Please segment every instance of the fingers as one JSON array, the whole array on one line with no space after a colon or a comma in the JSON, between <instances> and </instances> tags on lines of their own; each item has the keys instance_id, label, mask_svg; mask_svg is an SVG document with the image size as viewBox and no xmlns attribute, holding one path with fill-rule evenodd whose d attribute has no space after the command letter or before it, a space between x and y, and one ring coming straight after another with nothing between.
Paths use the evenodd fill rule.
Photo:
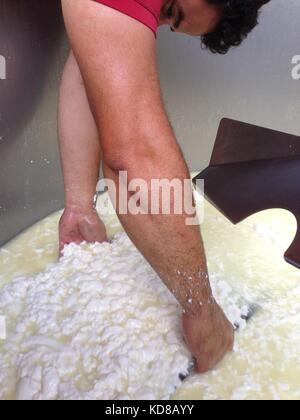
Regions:
<instances>
[{"instance_id":1,"label":"fingers","mask_svg":"<svg viewBox=\"0 0 300 420\"><path fill-rule=\"evenodd\" d=\"M107 241L107 236L106 229L104 224L98 216L99 215L95 215L94 217L93 215L93 220L89 220L87 219L80 223L80 228L79 226L81 236L83 237L85 241L90 242L97 242L101 243Z\"/></svg>"},{"instance_id":2,"label":"fingers","mask_svg":"<svg viewBox=\"0 0 300 420\"><path fill-rule=\"evenodd\" d=\"M62 243L60 241L59 246L59 257L60 259L63 255L63 251L64 247Z\"/></svg>"},{"instance_id":3,"label":"fingers","mask_svg":"<svg viewBox=\"0 0 300 420\"><path fill-rule=\"evenodd\" d=\"M195 373L203 374L213 369L223 360L227 353L232 352L234 347L234 331L232 328L232 335L225 338L224 341L227 341L227 344L224 342L218 346L216 345L208 350L209 349L202 349L201 354L199 352L195 358L196 362ZM220 350L216 352L216 348L219 348Z\"/></svg>"},{"instance_id":4,"label":"fingers","mask_svg":"<svg viewBox=\"0 0 300 420\"><path fill-rule=\"evenodd\" d=\"M227 353L227 350L226 352L222 351L217 355L211 356L213 355L209 354L196 358L196 367L195 369L196 373L203 374L215 368L224 358Z\"/></svg>"},{"instance_id":5,"label":"fingers","mask_svg":"<svg viewBox=\"0 0 300 420\"><path fill-rule=\"evenodd\" d=\"M107 237L105 225L101 220L98 215L93 212L90 214L82 215L81 213L77 214L64 214L60 220L59 229L59 248L60 256L62 256L63 250L65 246L71 243L80 244L83 242L90 242L92 243L97 242L101 243L107 241Z\"/></svg>"}]
</instances>

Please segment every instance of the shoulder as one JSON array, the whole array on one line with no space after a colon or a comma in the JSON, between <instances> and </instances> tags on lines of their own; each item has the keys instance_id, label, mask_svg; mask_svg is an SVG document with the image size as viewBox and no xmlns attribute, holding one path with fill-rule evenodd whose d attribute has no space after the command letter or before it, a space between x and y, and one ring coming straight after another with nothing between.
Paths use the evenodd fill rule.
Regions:
<instances>
[{"instance_id":1,"label":"shoulder","mask_svg":"<svg viewBox=\"0 0 300 420\"><path fill-rule=\"evenodd\" d=\"M162 0L93 0L106 6L114 9L140 22L149 28L156 35L157 30L159 22L161 8L162 4Z\"/></svg>"}]
</instances>

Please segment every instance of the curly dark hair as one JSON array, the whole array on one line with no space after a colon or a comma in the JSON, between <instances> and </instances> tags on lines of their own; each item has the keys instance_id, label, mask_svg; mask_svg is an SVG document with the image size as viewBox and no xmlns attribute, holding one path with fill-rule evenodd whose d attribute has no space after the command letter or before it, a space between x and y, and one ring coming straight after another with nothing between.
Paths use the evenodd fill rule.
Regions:
<instances>
[{"instance_id":1,"label":"curly dark hair","mask_svg":"<svg viewBox=\"0 0 300 420\"><path fill-rule=\"evenodd\" d=\"M259 11L262 6L270 2L270 0L206 0L211 4L219 5L223 8L221 20L213 32L202 36L202 41L203 47L209 49L211 52L221 54L226 54L231 47L240 45L244 39L246 39L249 33L257 26L258 22Z\"/></svg>"}]
</instances>

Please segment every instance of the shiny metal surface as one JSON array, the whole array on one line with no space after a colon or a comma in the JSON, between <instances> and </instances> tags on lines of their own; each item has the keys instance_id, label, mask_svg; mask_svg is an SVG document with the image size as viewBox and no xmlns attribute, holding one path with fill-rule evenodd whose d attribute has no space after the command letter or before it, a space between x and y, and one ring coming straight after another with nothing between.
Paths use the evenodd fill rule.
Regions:
<instances>
[{"instance_id":1,"label":"shiny metal surface","mask_svg":"<svg viewBox=\"0 0 300 420\"><path fill-rule=\"evenodd\" d=\"M225 117L288 133L300 135L300 79L293 80L292 71L296 64L292 64L292 58L300 55L300 0L271 0L271 3L264 7L260 20L261 24L249 37L245 43L225 56L216 56L201 50L199 40L173 33L163 27L160 31L159 58L162 86L168 110L180 143L184 149L185 155L192 170L203 170L209 162L220 120Z\"/></svg>"},{"instance_id":2,"label":"shiny metal surface","mask_svg":"<svg viewBox=\"0 0 300 420\"><path fill-rule=\"evenodd\" d=\"M167 28L160 28L158 40L159 66L163 91L168 112L191 169L200 171L208 164L221 117L227 117L286 132L300 135L300 80L292 79L293 57L300 54L300 9L299 0L273 0L262 12L260 27L253 33L242 47L230 52L227 56L215 56L201 49L199 40L170 32ZM59 0L0 0L0 233L0 246L25 228L63 205L62 179L58 154L56 113L59 80L68 51L61 15Z\"/></svg>"},{"instance_id":3,"label":"shiny metal surface","mask_svg":"<svg viewBox=\"0 0 300 420\"><path fill-rule=\"evenodd\" d=\"M67 53L59 0L0 0L0 55L2 59L2 77L0 81L0 110L1 114L0 129L0 244L4 243L34 222L63 206L63 193L60 166L58 155L56 127L57 99L59 79Z\"/></svg>"}]
</instances>

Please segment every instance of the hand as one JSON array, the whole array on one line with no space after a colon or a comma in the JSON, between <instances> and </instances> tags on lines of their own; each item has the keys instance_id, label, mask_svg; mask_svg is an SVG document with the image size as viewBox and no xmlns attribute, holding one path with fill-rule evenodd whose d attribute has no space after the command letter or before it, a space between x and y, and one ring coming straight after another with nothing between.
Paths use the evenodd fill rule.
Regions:
<instances>
[{"instance_id":1,"label":"hand","mask_svg":"<svg viewBox=\"0 0 300 420\"><path fill-rule=\"evenodd\" d=\"M82 208L82 207L73 206L73 207L66 208L61 218L59 225L59 250L61 255L65 245L72 243L78 244L84 242L99 242L101 243L107 241L107 236L105 226L99 217L96 211L91 207Z\"/></svg>"},{"instance_id":2,"label":"hand","mask_svg":"<svg viewBox=\"0 0 300 420\"><path fill-rule=\"evenodd\" d=\"M221 308L215 303L204 309L201 315L197 316L186 314L183 315L183 326L185 338L188 346L196 360L196 373L204 373L212 369L223 359L227 352L233 351L234 341L234 329L230 322L229 322Z\"/></svg>"}]
</instances>

